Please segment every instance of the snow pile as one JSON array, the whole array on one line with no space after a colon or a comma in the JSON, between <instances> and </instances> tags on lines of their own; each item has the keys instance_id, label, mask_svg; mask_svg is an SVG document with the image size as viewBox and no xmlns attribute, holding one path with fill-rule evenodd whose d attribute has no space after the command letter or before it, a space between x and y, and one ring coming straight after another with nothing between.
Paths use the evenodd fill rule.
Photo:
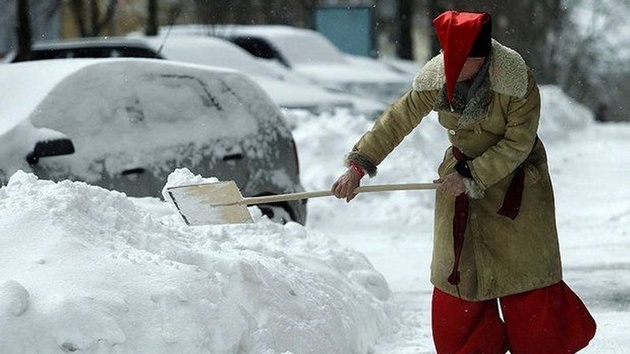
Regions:
<instances>
[{"instance_id":1,"label":"snow pile","mask_svg":"<svg viewBox=\"0 0 630 354\"><path fill-rule=\"evenodd\" d=\"M389 289L385 280L362 254L342 247L322 235L309 232L299 224L276 225L257 213L255 224L187 228L173 212L163 211L160 217L148 213L124 195L79 182L60 182L40 181L33 175L19 171L13 175L7 186L0 189L0 214L12 216L0 218L0 257L3 263L0 273L0 346L3 353L107 352L182 353L366 353L379 337L391 333L396 326L397 310L389 301Z\"/></svg>"}]
</instances>

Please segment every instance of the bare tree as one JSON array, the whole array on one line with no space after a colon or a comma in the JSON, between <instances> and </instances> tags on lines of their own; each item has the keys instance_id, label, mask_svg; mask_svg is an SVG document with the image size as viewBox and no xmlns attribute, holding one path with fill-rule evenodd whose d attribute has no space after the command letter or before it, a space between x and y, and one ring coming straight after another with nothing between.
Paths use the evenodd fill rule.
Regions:
<instances>
[{"instance_id":1,"label":"bare tree","mask_svg":"<svg viewBox=\"0 0 630 354\"><path fill-rule=\"evenodd\" d=\"M105 6L105 10L103 16L101 13L100 2L97 0L69 0L70 8L76 20L79 31L81 37L85 37L98 36L105 27L110 24L114 16L118 0L108 0Z\"/></svg>"},{"instance_id":2,"label":"bare tree","mask_svg":"<svg viewBox=\"0 0 630 354\"><path fill-rule=\"evenodd\" d=\"M18 41L18 48L17 55L15 60L16 62L29 60L31 55L31 51L32 37L30 25L29 8L28 0L18 0L16 9L17 11L17 22L16 29Z\"/></svg>"},{"instance_id":3,"label":"bare tree","mask_svg":"<svg viewBox=\"0 0 630 354\"><path fill-rule=\"evenodd\" d=\"M440 6L439 0L428 0L428 11L427 15L428 15L430 20L435 18L445 10L441 4ZM440 48L439 40L438 42L437 36L433 35L431 37L431 54L436 56L439 52Z\"/></svg>"},{"instance_id":4,"label":"bare tree","mask_svg":"<svg viewBox=\"0 0 630 354\"><path fill-rule=\"evenodd\" d=\"M158 34L158 4L157 0L147 0L147 9L148 17L146 31L146 35L150 36L154 36Z\"/></svg>"},{"instance_id":5,"label":"bare tree","mask_svg":"<svg viewBox=\"0 0 630 354\"><path fill-rule=\"evenodd\" d=\"M415 13L413 5L413 0L398 0L398 11L400 16L399 23L399 36L397 48L397 53L400 58L409 60L413 59L412 23L413 14Z\"/></svg>"},{"instance_id":6,"label":"bare tree","mask_svg":"<svg viewBox=\"0 0 630 354\"><path fill-rule=\"evenodd\" d=\"M630 38L616 34L629 33L630 28L624 15L630 10L630 1L610 1L572 0L573 11L554 36L550 36L546 46L547 52L542 53L548 60L547 65L555 76L555 82L572 97L594 109L603 103L611 107L610 114L616 120L629 120L625 113L630 110L627 98L630 93L627 82L630 77L630 55L626 48L630 47Z\"/></svg>"}]
</instances>

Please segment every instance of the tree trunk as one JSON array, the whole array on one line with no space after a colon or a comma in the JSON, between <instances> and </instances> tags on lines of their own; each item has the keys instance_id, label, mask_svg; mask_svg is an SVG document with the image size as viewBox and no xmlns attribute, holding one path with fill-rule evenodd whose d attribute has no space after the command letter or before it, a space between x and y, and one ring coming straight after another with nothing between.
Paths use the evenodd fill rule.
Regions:
<instances>
[{"instance_id":1,"label":"tree trunk","mask_svg":"<svg viewBox=\"0 0 630 354\"><path fill-rule=\"evenodd\" d=\"M146 31L146 36L156 36L158 33L158 5L157 0L148 0L148 15Z\"/></svg>"},{"instance_id":2,"label":"tree trunk","mask_svg":"<svg viewBox=\"0 0 630 354\"><path fill-rule=\"evenodd\" d=\"M433 20L445 10L438 4L438 0L429 0L428 9L429 20L431 24ZM435 55L439 54L441 47L436 35L433 30L431 32L431 57L435 56ZM430 27L432 29L434 28L431 25Z\"/></svg>"},{"instance_id":3,"label":"tree trunk","mask_svg":"<svg viewBox=\"0 0 630 354\"><path fill-rule=\"evenodd\" d=\"M99 32L98 27L97 29L98 24L99 14L98 2L95 0L91 0L89 1L90 7L90 21L91 27L90 36L97 36Z\"/></svg>"},{"instance_id":4,"label":"tree trunk","mask_svg":"<svg viewBox=\"0 0 630 354\"><path fill-rule=\"evenodd\" d=\"M404 59L413 60L413 55L412 26L413 11L412 0L398 0L398 11L400 20L399 29L399 38L397 47L398 57Z\"/></svg>"},{"instance_id":5,"label":"tree trunk","mask_svg":"<svg viewBox=\"0 0 630 354\"><path fill-rule=\"evenodd\" d=\"M18 42L18 49L15 61L17 62L22 61L29 61L31 54L32 35L31 31L29 13L28 0L18 0L17 5L17 23L16 27Z\"/></svg>"},{"instance_id":6,"label":"tree trunk","mask_svg":"<svg viewBox=\"0 0 630 354\"><path fill-rule=\"evenodd\" d=\"M79 34L82 38L87 36L87 27L84 18L84 4L82 0L70 0L70 7L73 14L77 23Z\"/></svg>"}]
</instances>

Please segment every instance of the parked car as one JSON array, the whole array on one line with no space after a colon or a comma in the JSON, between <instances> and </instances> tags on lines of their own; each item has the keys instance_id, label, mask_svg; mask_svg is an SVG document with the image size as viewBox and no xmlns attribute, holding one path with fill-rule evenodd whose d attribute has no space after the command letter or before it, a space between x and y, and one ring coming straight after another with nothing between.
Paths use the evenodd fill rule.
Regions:
<instances>
[{"instance_id":1,"label":"parked car","mask_svg":"<svg viewBox=\"0 0 630 354\"><path fill-rule=\"evenodd\" d=\"M37 42L32 46L31 60L70 58L140 57L164 59L231 68L245 72L268 92L271 97L281 108L306 110L314 114L318 114L344 109L356 114L361 114L374 119L386 109L386 105L377 101L342 93L332 93L302 77L295 76L289 69L282 70L265 65L260 60L238 46L228 41L216 38L196 36L179 36L157 37L131 36L129 37L87 38L76 40L62 40ZM15 53L11 52L6 59L8 63L15 61Z\"/></svg>"},{"instance_id":2,"label":"parked car","mask_svg":"<svg viewBox=\"0 0 630 354\"><path fill-rule=\"evenodd\" d=\"M412 87L409 77L384 65L380 70L378 61L368 70L362 65L356 65L328 39L318 32L311 30L282 25L177 25L170 28L161 28L162 33L169 31L180 34L191 34L215 36L229 40L243 48L255 56L276 62L309 78L326 88L340 92L344 92L376 99L387 104L391 103ZM369 60L376 61L365 57L365 61Z\"/></svg>"},{"instance_id":3,"label":"parked car","mask_svg":"<svg viewBox=\"0 0 630 354\"><path fill-rule=\"evenodd\" d=\"M87 59L34 61L0 66L0 183L5 184L13 173L19 169L33 173L42 179L82 181L137 197L160 197L168 175L177 168L187 168L196 175L236 181L244 196L270 195L303 191L299 176L298 156L291 132L279 108L259 85L238 71L152 59L119 58L115 59ZM306 223L306 202L299 201L261 206L261 210L272 218L284 215L296 222Z\"/></svg>"},{"instance_id":4,"label":"parked car","mask_svg":"<svg viewBox=\"0 0 630 354\"><path fill-rule=\"evenodd\" d=\"M107 38L86 38L66 40L53 40L36 42L32 44L30 60L65 59L70 58L100 58L123 57L152 58L163 59L163 57L151 46L141 39L111 37ZM7 63L15 62L17 53L15 50L8 52L3 61Z\"/></svg>"},{"instance_id":5,"label":"parked car","mask_svg":"<svg viewBox=\"0 0 630 354\"><path fill-rule=\"evenodd\" d=\"M331 92L312 82L307 78L295 75L292 71L285 68L276 68L264 64L261 60L240 47L226 40L211 37L194 35L179 35L175 34L167 37L145 37L146 42L157 50L160 49L160 55L166 59L205 65L228 67L239 70L247 74L255 81L261 85L282 108L306 110L314 114L319 114L325 112L333 112L340 108L372 118L378 117L387 107L384 103L372 99L340 92Z\"/></svg>"}]
</instances>

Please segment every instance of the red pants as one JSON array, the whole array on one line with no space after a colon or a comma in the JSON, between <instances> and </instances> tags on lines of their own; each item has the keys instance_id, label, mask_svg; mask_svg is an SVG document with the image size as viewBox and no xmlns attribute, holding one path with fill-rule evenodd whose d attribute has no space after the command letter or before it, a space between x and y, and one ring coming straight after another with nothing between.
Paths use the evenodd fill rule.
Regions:
<instances>
[{"instance_id":1,"label":"red pants","mask_svg":"<svg viewBox=\"0 0 630 354\"><path fill-rule=\"evenodd\" d=\"M500 316L496 300L469 302L447 294L434 288L432 303L432 323L434 343L438 354L505 354L509 349L512 354L572 354L585 347L594 336L596 327L594 320L580 299L563 281L551 286L519 294L499 298L503 320Z\"/></svg>"}]
</instances>

